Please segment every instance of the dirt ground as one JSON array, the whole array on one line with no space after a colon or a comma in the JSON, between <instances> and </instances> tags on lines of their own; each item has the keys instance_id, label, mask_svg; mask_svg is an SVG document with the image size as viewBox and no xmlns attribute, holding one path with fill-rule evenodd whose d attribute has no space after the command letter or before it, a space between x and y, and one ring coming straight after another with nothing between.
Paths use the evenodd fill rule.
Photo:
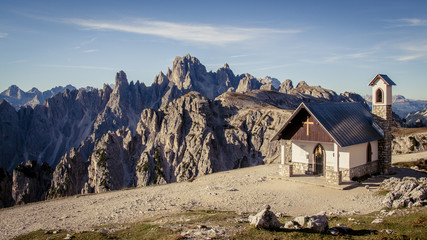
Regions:
<instances>
[{"instance_id":1,"label":"dirt ground","mask_svg":"<svg viewBox=\"0 0 427 240\"><path fill-rule=\"evenodd\" d=\"M323 211L330 213L337 213L362 214L380 210L382 197L377 194L373 189L365 189L364 185L348 190L342 190L283 180L271 177L277 175L278 164L271 164L217 173L200 177L192 182L185 182L131 189L81 196L77 196L54 200L34 203L0 210L0 239L7 239L19 235L41 229L63 229L76 231L87 230L94 226L137 221L154 216L180 212L191 209L211 209L235 211L239 213L248 212L257 212L263 209L266 204L270 205L273 212L294 216L314 214ZM416 171L399 171L402 175L416 173Z\"/></svg>"}]
</instances>

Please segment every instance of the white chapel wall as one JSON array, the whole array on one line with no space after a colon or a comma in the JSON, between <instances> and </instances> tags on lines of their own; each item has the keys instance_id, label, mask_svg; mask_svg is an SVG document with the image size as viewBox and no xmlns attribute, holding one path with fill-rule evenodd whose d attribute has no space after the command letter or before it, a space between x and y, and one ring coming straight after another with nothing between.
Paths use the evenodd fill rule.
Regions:
<instances>
[{"instance_id":1,"label":"white chapel wall","mask_svg":"<svg viewBox=\"0 0 427 240\"><path fill-rule=\"evenodd\" d=\"M372 161L377 161L378 159L378 141L373 141L372 143L371 141L372 157Z\"/></svg>"},{"instance_id":2,"label":"white chapel wall","mask_svg":"<svg viewBox=\"0 0 427 240\"><path fill-rule=\"evenodd\" d=\"M307 164L314 162L314 156L313 152L318 143L316 142L294 141L292 143L292 162L302 163ZM326 166L334 167L336 163L336 158L334 154L334 143L321 143L325 150L326 158ZM349 162L350 152L341 152L345 149L340 147L340 168L349 168Z\"/></svg>"},{"instance_id":3,"label":"white chapel wall","mask_svg":"<svg viewBox=\"0 0 427 240\"><path fill-rule=\"evenodd\" d=\"M310 153L309 149L315 149L313 148L317 145L316 144L311 142L307 142L293 141L292 144L292 162L296 162L308 164L309 162L308 158L309 159L311 159L312 152Z\"/></svg>"},{"instance_id":4,"label":"white chapel wall","mask_svg":"<svg viewBox=\"0 0 427 240\"><path fill-rule=\"evenodd\" d=\"M350 163L350 167L352 168L363 165L367 163L367 144L369 143L364 143L360 144L354 145L348 147L342 148L342 151L346 151L349 155ZM378 160L378 143L377 141L373 141L372 143L371 141L372 157L372 161L374 161Z\"/></svg>"}]
</instances>

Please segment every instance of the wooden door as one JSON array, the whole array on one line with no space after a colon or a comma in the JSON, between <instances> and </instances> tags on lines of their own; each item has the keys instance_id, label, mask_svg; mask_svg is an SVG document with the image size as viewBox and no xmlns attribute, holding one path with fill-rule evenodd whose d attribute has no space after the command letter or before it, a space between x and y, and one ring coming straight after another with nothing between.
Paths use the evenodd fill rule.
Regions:
<instances>
[{"instance_id":1,"label":"wooden door","mask_svg":"<svg viewBox=\"0 0 427 240\"><path fill-rule=\"evenodd\" d=\"M324 174L324 170L325 154L323 146L320 144L319 144L315 147L314 152L314 163L315 167L314 172L315 175L322 175Z\"/></svg>"}]
</instances>

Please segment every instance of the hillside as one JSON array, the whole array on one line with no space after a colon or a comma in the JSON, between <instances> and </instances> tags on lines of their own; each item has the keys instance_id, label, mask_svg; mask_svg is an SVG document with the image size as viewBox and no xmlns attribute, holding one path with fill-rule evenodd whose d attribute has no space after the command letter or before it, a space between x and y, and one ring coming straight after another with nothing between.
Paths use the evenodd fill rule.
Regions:
<instances>
[{"instance_id":1,"label":"hillside","mask_svg":"<svg viewBox=\"0 0 427 240\"><path fill-rule=\"evenodd\" d=\"M408 127L426 127L427 125L427 107L421 110L409 113L405 118L406 119L406 123Z\"/></svg>"},{"instance_id":2,"label":"hillside","mask_svg":"<svg viewBox=\"0 0 427 240\"><path fill-rule=\"evenodd\" d=\"M138 82L129 82L124 71L117 73L113 90L108 84L101 89L66 90L49 99L42 105L21 108L17 111L4 100L0 102L0 134L5 138L0 144L0 166L13 173L14 179L8 173L2 180L6 186L12 185L13 201L8 202L24 203L45 199L84 193L101 192L130 187L183 181L205 174L237 168L262 164L278 154L278 143L270 142L271 137L290 115L292 111L302 102L333 102L364 101L359 95L352 93L337 94L333 91L301 82L294 89L292 82L287 81L275 92L275 79L257 79L249 74L235 75L226 64L215 72L208 72L196 57L187 56L175 58L172 67L164 75L161 71L150 87ZM34 196L28 192L38 192ZM36 191L27 191L33 187Z\"/></svg>"}]
</instances>

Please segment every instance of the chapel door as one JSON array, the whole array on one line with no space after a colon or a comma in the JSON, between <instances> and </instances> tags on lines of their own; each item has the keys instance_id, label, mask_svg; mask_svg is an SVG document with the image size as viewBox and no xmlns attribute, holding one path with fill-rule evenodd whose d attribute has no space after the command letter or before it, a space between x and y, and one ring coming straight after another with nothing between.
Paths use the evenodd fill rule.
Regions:
<instances>
[{"instance_id":1,"label":"chapel door","mask_svg":"<svg viewBox=\"0 0 427 240\"><path fill-rule=\"evenodd\" d=\"M323 149L322 145L319 144L315 147L314 152L314 166L315 164L314 173L316 175L323 175L324 171L324 162L325 158L324 147Z\"/></svg>"}]
</instances>

